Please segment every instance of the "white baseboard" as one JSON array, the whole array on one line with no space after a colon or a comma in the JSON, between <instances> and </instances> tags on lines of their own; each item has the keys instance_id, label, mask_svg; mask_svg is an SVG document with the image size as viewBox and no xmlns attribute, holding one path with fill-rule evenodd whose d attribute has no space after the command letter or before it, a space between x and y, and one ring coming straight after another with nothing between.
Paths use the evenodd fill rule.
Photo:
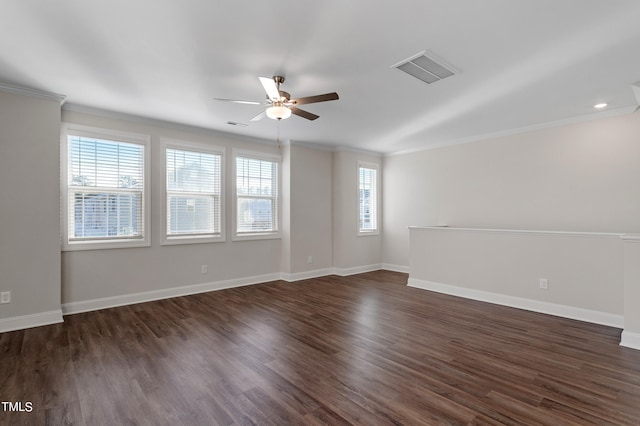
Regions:
<instances>
[{"instance_id":1,"label":"white baseboard","mask_svg":"<svg viewBox=\"0 0 640 426\"><path fill-rule=\"evenodd\" d=\"M621 338L620 346L626 347L638 350L640 350L640 334L627 331L623 330Z\"/></svg>"},{"instance_id":2,"label":"white baseboard","mask_svg":"<svg viewBox=\"0 0 640 426\"><path fill-rule=\"evenodd\" d=\"M2 319L0 319L0 333L48 325L63 322L62 310L57 310L27 315L11 317Z\"/></svg>"},{"instance_id":3,"label":"white baseboard","mask_svg":"<svg viewBox=\"0 0 640 426\"><path fill-rule=\"evenodd\" d=\"M382 269L382 264L375 264L371 265L367 265L355 267L345 268L333 268L334 274L341 276L347 276L362 273L370 272Z\"/></svg>"},{"instance_id":4,"label":"white baseboard","mask_svg":"<svg viewBox=\"0 0 640 426\"><path fill-rule=\"evenodd\" d=\"M297 273L275 273L251 277L212 282L150 291L68 303L62 304L62 313L66 315L79 313L157 300L231 288L262 283L277 280L282 280L290 282L336 274L342 276L350 275L378 270L382 268L380 264L349 268L327 268Z\"/></svg>"},{"instance_id":5,"label":"white baseboard","mask_svg":"<svg viewBox=\"0 0 640 426\"><path fill-rule=\"evenodd\" d=\"M115 296L82 301L66 303L62 305L62 314L67 315L104 309L121 306L201 293L279 280L291 282L331 275L346 276L383 269L395 270L392 265L375 264L349 268L327 268L297 273L274 273L251 277L242 278L184 286Z\"/></svg>"},{"instance_id":6,"label":"white baseboard","mask_svg":"<svg viewBox=\"0 0 640 426\"><path fill-rule=\"evenodd\" d=\"M281 279L288 282L293 282L308 279L326 276L334 274L334 268L325 268L323 269L315 270L296 273L284 273L284 272L280 274Z\"/></svg>"},{"instance_id":7,"label":"white baseboard","mask_svg":"<svg viewBox=\"0 0 640 426\"><path fill-rule=\"evenodd\" d=\"M212 282L171 288L109 297L84 301L66 303L62 305L62 314L67 315L121 306L158 300L195 294L218 290L262 283L281 279L281 273L272 273L258 276Z\"/></svg>"},{"instance_id":8,"label":"white baseboard","mask_svg":"<svg viewBox=\"0 0 640 426\"><path fill-rule=\"evenodd\" d=\"M292 282L306 279L315 278L331 275L346 276L375 271L380 270L387 270L395 272L408 273L410 268L406 266L387 264L373 264L369 265L346 268L328 268L317 270L291 274L283 273L281 275L281 279L285 281Z\"/></svg>"},{"instance_id":9,"label":"white baseboard","mask_svg":"<svg viewBox=\"0 0 640 426\"><path fill-rule=\"evenodd\" d=\"M620 328L622 328L624 323L624 316L618 315L576 307L540 301L495 293L455 286L416 279L410 277L408 281L408 286L466 298L511 307L577 320Z\"/></svg>"},{"instance_id":10,"label":"white baseboard","mask_svg":"<svg viewBox=\"0 0 640 426\"><path fill-rule=\"evenodd\" d=\"M410 271L410 270L409 266L399 265L390 264L386 263L381 264L381 269L402 273L407 273L407 275Z\"/></svg>"}]
</instances>

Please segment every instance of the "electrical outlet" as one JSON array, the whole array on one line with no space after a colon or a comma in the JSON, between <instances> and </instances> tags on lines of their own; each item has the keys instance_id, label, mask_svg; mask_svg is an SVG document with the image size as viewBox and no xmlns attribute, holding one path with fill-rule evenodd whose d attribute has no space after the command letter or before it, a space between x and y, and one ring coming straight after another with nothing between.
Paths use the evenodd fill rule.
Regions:
<instances>
[{"instance_id":1,"label":"electrical outlet","mask_svg":"<svg viewBox=\"0 0 640 426\"><path fill-rule=\"evenodd\" d=\"M208 266L206 265L202 265L201 268L201 273L203 274L207 274L208 272Z\"/></svg>"},{"instance_id":2,"label":"electrical outlet","mask_svg":"<svg viewBox=\"0 0 640 426\"><path fill-rule=\"evenodd\" d=\"M313 263L313 258L310 254L307 258L307 263L309 264Z\"/></svg>"},{"instance_id":3,"label":"electrical outlet","mask_svg":"<svg viewBox=\"0 0 640 426\"><path fill-rule=\"evenodd\" d=\"M540 290L541 289L548 289L548 279L542 278L540 278L539 283Z\"/></svg>"},{"instance_id":4,"label":"electrical outlet","mask_svg":"<svg viewBox=\"0 0 640 426\"><path fill-rule=\"evenodd\" d=\"M3 304L7 304L11 302L11 293L10 291L6 291L4 292L0 292L0 303Z\"/></svg>"}]
</instances>

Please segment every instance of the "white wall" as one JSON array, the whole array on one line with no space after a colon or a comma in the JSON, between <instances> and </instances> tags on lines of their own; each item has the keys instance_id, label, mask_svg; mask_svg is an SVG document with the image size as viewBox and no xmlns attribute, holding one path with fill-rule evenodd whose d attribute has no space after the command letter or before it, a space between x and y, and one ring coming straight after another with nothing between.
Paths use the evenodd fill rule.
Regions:
<instances>
[{"instance_id":1,"label":"white wall","mask_svg":"<svg viewBox=\"0 0 640 426\"><path fill-rule=\"evenodd\" d=\"M61 319L60 307L59 192L59 153L60 105L58 101L46 100L15 94L0 92L0 291L11 291L12 303L0 305L0 331L12 328L12 324L5 319L34 315L29 324L39 324L38 316L42 316L43 321Z\"/></svg>"},{"instance_id":2,"label":"white wall","mask_svg":"<svg viewBox=\"0 0 640 426\"><path fill-rule=\"evenodd\" d=\"M180 293L179 288L194 288L198 291L213 288L217 282L233 283L256 282L279 278L296 279L333 272L333 208L332 197L333 153L295 144L279 147L274 144L254 142L215 132L154 122L134 121L63 110L63 121L67 122L147 135L151 135L151 208L152 224L151 247L62 252L62 300L70 312L94 308L104 301L105 305L123 303L136 299L126 296L139 293L160 297ZM178 245L160 245L162 233L162 175L160 141L162 137L193 142L208 143L226 148L226 201L225 214L227 241L218 243ZM282 238L256 241L232 241L232 182L228 174L233 170L232 151L235 147L282 155L281 226ZM380 263L380 246L372 259L365 257L362 261ZM201 274L201 265L208 265L208 274ZM355 212L358 204L348 206Z\"/></svg>"},{"instance_id":3,"label":"white wall","mask_svg":"<svg viewBox=\"0 0 640 426\"><path fill-rule=\"evenodd\" d=\"M408 266L409 257L408 226L446 225L460 227L630 233L640 231L640 197L637 192L640 179L640 114L630 114L465 144L384 158L383 202L384 216L384 244L383 263Z\"/></svg>"},{"instance_id":4,"label":"white wall","mask_svg":"<svg viewBox=\"0 0 640 426\"><path fill-rule=\"evenodd\" d=\"M233 190L229 172L233 170L232 149L237 148L275 154L281 153L275 144L259 143L211 131L161 124L110 118L71 111L63 111L62 121L67 122L147 135L151 136L151 219L152 224L151 247L63 252L62 257L62 302L67 304L144 292L151 292L178 287L242 279L271 279L278 276L281 270L281 239L253 241L231 241ZM162 166L163 154L160 148L161 137L226 147L226 189L225 224L227 231L227 241L218 243L161 246L163 201L162 190ZM201 265L208 265L208 274L201 274Z\"/></svg>"},{"instance_id":5,"label":"white wall","mask_svg":"<svg viewBox=\"0 0 640 426\"><path fill-rule=\"evenodd\" d=\"M380 266L382 261L382 228L379 235L358 236L358 161L364 161L372 163L381 164L381 157L348 151L335 151L333 157L333 264L342 274L362 270L374 269ZM379 202L379 213L381 227L384 212ZM382 180L384 173L380 167L378 180ZM380 199L386 196L383 190Z\"/></svg>"},{"instance_id":6,"label":"white wall","mask_svg":"<svg viewBox=\"0 0 640 426\"><path fill-rule=\"evenodd\" d=\"M291 146L288 144L281 147L282 154L281 189L281 228L282 239L281 250L281 271L285 274L291 274L292 270L291 259L291 170L292 166L291 161Z\"/></svg>"},{"instance_id":7,"label":"white wall","mask_svg":"<svg viewBox=\"0 0 640 426\"><path fill-rule=\"evenodd\" d=\"M333 266L332 251L332 153L294 144L289 147L290 163L290 260L290 273L298 273L312 271L323 271ZM312 263L308 262L308 256L312 256Z\"/></svg>"},{"instance_id":8,"label":"white wall","mask_svg":"<svg viewBox=\"0 0 640 426\"><path fill-rule=\"evenodd\" d=\"M356 237L357 209L357 160L363 160L380 163L380 157L343 152L337 153L295 145L281 149L273 144L206 130L148 120L131 119L119 114L94 114L65 109L60 117L59 103L2 93L2 182L11 182L25 170L36 169L38 174L27 175L19 190L8 184L2 186L2 198L11 202L3 202L2 217L4 224L2 244L2 283L0 290L13 292L13 303L0 308L0 319L9 318L52 310L59 314L62 302L67 313L167 296L210 289L218 282L221 286L246 284L284 277L294 279L333 272L337 266L339 273L351 273L379 267L381 260L381 236ZM151 140L151 247L60 252L59 181L60 121L120 131L149 135ZM162 235L162 154L160 143L162 137L190 142L208 143L226 148L226 192L225 221L228 241L206 244L161 245ZM282 238L251 241L231 241L232 213L232 150L236 148L283 155ZM201 274L201 265L208 265L208 273ZM338 244L341 252L335 257L334 249ZM336 216L340 222L334 226Z\"/></svg>"},{"instance_id":9,"label":"white wall","mask_svg":"<svg viewBox=\"0 0 640 426\"><path fill-rule=\"evenodd\" d=\"M623 281L624 270L623 241L620 234L545 232L534 232L448 228L411 228L410 284L415 286L573 318L615 326L622 326L624 313L623 304L625 296ZM539 282L540 278L548 280L548 289L540 289Z\"/></svg>"}]
</instances>

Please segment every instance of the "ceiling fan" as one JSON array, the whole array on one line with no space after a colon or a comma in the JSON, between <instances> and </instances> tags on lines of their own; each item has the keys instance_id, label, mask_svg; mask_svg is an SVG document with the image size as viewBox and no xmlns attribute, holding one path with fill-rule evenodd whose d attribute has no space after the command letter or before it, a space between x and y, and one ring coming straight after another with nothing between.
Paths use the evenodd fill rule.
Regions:
<instances>
[{"instance_id":1,"label":"ceiling fan","mask_svg":"<svg viewBox=\"0 0 640 426\"><path fill-rule=\"evenodd\" d=\"M267 109L254 117L249 121L256 121L260 120L266 116L273 119L280 120L288 118L293 114L310 120L314 120L320 117L317 115L301 109L297 107L299 105L330 101L339 99L338 94L334 92L318 95L292 99L289 93L280 90L280 86L286 79L282 76L273 76L272 78L264 77L258 77L266 93L266 102L238 100L218 98L213 99L220 101L257 105L269 105Z\"/></svg>"}]
</instances>

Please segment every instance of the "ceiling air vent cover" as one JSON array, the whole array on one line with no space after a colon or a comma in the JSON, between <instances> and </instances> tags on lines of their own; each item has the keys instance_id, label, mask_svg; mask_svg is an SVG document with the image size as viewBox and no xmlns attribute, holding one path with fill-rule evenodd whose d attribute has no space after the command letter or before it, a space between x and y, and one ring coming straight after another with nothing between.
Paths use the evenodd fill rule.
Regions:
<instances>
[{"instance_id":1,"label":"ceiling air vent cover","mask_svg":"<svg viewBox=\"0 0 640 426\"><path fill-rule=\"evenodd\" d=\"M448 77L455 75L455 72L451 66L444 64L442 60L436 59L433 55L427 56L426 51L423 51L392 66L392 68L396 68L428 84L430 84Z\"/></svg>"}]
</instances>

